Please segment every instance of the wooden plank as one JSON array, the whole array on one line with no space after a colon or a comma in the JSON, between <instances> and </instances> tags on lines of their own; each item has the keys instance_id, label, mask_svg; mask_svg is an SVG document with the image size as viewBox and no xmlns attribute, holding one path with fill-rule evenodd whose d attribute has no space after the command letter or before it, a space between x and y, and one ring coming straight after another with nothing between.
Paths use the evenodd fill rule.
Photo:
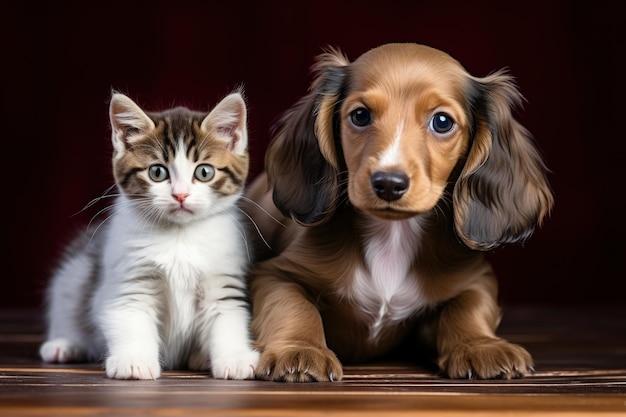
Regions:
<instances>
[{"instance_id":1,"label":"wooden plank","mask_svg":"<svg viewBox=\"0 0 626 417\"><path fill-rule=\"evenodd\" d=\"M40 362L37 353L43 331L39 314L28 311L0 312L0 416L56 416L119 415L192 416L199 415L248 416L313 416L326 415L349 416L449 416L453 415L482 416L502 415L513 416L555 416L626 415L626 308L619 307L586 309L576 308L523 308L509 310L502 325L502 335L527 347L535 357L537 372L527 378L516 380L452 380L438 376L431 370L402 358L346 367L343 382L292 384L261 381L231 381L215 380L207 373L168 371L157 381L119 381L106 378L100 364L47 365Z\"/></svg>"}]
</instances>

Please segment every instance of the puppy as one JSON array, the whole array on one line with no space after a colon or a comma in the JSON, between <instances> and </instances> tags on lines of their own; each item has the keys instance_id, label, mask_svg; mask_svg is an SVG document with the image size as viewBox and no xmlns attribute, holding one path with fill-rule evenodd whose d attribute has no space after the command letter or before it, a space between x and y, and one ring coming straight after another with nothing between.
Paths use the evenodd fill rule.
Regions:
<instances>
[{"instance_id":1,"label":"puppy","mask_svg":"<svg viewBox=\"0 0 626 417\"><path fill-rule=\"evenodd\" d=\"M416 342L429 342L436 353L436 364L449 378L520 378L534 369L529 352L496 336L501 314L497 301L497 280L483 253L499 246L525 240L550 212L554 203L544 163L528 131L511 114L523 101L512 77L502 70L480 79L471 75L450 55L422 44L396 43L373 48L352 62L337 48L321 54L312 68L313 80L309 92L282 115L274 127L265 158L265 171L248 188L247 214L253 219L263 240L258 242L259 261L251 272L252 327L262 352L256 377L276 381L329 381L342 379L342 363L360 363L388 354L402 342L415 342L414 357L424 356Z\"/></svg>"}]
</instances>

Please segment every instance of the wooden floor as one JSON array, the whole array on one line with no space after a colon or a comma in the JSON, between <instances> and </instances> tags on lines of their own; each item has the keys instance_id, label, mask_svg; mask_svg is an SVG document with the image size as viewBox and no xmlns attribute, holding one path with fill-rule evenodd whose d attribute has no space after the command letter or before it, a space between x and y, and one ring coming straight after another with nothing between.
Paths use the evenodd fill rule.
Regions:
<instances>
[{"instance_id":1,"label":"wooden floor","mask_svg":"<svg viewBox=\"0 0 626 417\"><path fill-rule=\"evenodd\" d=\"M209 375L190 372L167 372L157 381L121 381L107 379L99 364L62 366L42 365L36 353L42 338L42 326L37 314L30 311L0 311L0 416L199 416L208 415L231 416L427 416L570 416L626 416L626 305L600 308L565 307L559 308L514 307L506 308L500 334L512 341L523 344L534 356L537 373L524 379L508 381L449 380L436 376L431 370L405 362L388 362L346 367L342 382L293 384L258 381L232 381L214 380Z\"/></svg>"}]
</instances>

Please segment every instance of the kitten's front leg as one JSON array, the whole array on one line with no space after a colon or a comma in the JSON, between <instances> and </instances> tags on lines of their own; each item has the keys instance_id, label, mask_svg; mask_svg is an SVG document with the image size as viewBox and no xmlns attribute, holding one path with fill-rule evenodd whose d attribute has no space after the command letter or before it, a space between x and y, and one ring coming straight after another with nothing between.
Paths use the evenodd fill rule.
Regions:
<instances>
[{"instance_id":1,"label":"kitten's front leg","mask_svg":"<svg viewBox=\"0 0 626 417\"><path fill-rule=\"evenodd\" d=\"M247 303L242 300L242 294L243 288L237 289L231 287L220 290L223 292L233 292L237 294L227 294L223 297L202 302L197 327L199 349L191 355L189 362L189 368L205 370L210 366L213 377L223 379L253 379L259 358L259 352L252 347L249 328L250 314Z\"/></svg>"},{"instance_id":2,"label":"kitten's front leg","mask_svg":"<svg viewBox=\"0 0 626 417\"><path fill-rule=\"evenodd\" d=\"M259 358L259 352L251 347L248 328L249 318L249 314L242 309L229 311L216 317L213 324L212 335L210 343L211 370L214 377L224 379L250 379L254 378L256 368Z\"/></svg>"},{"instance_id":3,"label":"kitten's front leg","mask_svg":"<svg viewBox=\"0 0 626 417\"><path fill-rule=\"evenodd\" d=\"M120 379L158 379L161 374L161 368L159 360L159 339L155 309L149 304L143 304L135 305L127 300L121 300L116 303L117 307L110 310L104 315L103 324L103 329L108 345L108 356L105 363L106 374L109 378Z\"/></svg>"}]
</instances>

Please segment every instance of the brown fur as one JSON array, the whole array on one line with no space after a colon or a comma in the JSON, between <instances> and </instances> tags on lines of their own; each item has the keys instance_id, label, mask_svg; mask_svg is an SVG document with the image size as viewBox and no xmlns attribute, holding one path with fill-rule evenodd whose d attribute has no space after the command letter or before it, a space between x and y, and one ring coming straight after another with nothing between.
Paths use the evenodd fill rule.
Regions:
<instances>
[{"instance_id":1,"label":"brown fur","mask_svg":"<svg viewBox=\"0 0 626 417\"><path fill-rule=\"evenodd\" d=\"M511 77L502 70L481 79L471 75L455 60L439 50L416 44L388 44L371 50L351 63L340 51L331 49L317 58L311 90L279 119L266 154L266 171L248 189L248 211L271 249L260 242L258 256L265 259L252 270L253 330L263 351L257 371L258 378L287 381L321 381L342 379L342 362L360 362L385 355L408 338L426 337L436 350L438 367L449 377L521 377L532 370L532 358L524 348L507 342L494 335L500 319L496 278L482 251L528 238L552 208L553 200L543 163L529 133L512 117L512 110L522 99ZM403 174L408 179L399 197L385 198L376 188L375 173ZM457 127L440 137L429 126L432 116L441 111L454 120ZM368 108L372 121L360 127L352 123L351 111ZM386 182L382 190L396 192ZM406 271L394 269L406 264Z\"/></svg>"}]
</instances>

